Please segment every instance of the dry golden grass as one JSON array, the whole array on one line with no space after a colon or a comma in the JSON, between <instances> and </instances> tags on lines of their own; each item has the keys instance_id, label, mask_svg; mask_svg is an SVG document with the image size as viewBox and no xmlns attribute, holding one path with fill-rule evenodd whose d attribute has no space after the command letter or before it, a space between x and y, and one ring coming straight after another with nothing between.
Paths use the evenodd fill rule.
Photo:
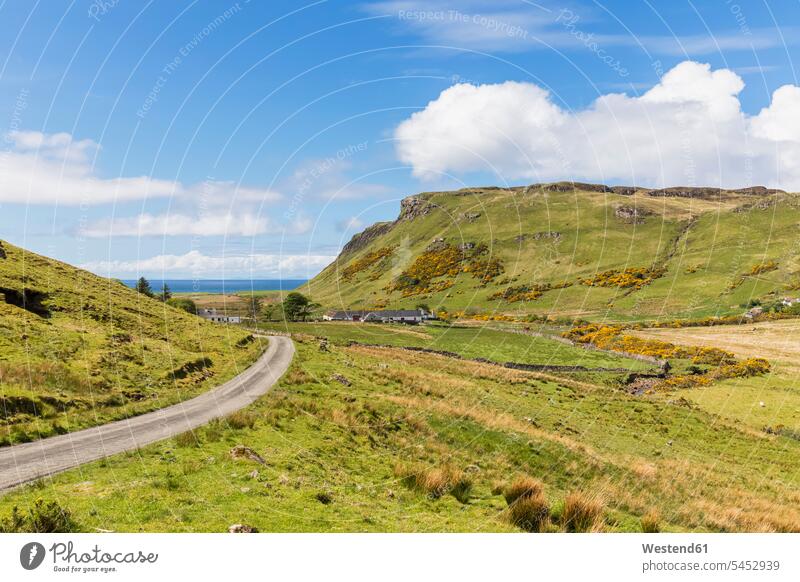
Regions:
<instances>
[{"instance_id":1,"label":"dry golden grass","mask_svg":"<svg viewBox=\"0 0 800 582\"><path fill-rule=\"evenodd\" d=\"M520 497L510 504L506 513L508 521L519 528L529 532L542 532L547 530L550 522L550 510L549 505L543 493L540 491L534 495Z\"/></svg>"},{"instance_id":2,"label":"dry golden grass","mask_svg":"<svg viewBox=\"0 0 800 582\"><path fill-rule=\"evenodd\" d=\"M580 491L568 493L564 501L564 506L562 514L562 525L565 531L575 533L600 531L602 528L602 519L604 508L604 503L599 496Z\"/></svg>"},{"instance_id":3,"label":"dry golden grass","mask_svg":"<svg viewBox=\"0 0 800 582\"><path fill-rule=\"evenodd\" d=\"M527 422L520 420L507 413L498 413L495 409L484 408L474 405L459 403L453 400L443 401L435 401L427 400L417 397L402 397L386 395L381 396L391 402L405 407L468 419L481 424L491 429L502 430L510 430L560 444L570 449L584 454L589 462L603 462L600 454L592 448L571 438L539 429Z\"/></svg>"},{"instance_id":4,"label":"dry golden grass","mask_svg":"<svg viewBox=\"0 0 800 582\"><path fill-rule=\"evenodd\" d=\"M563 385L586 390L597 390L597 386L593 384L542 372L536 372L517 370L484 363L456 359L445 356L404 350L397 348L376 348L360 346L350 346L345 349L352 353L385 361L389 359L394 362L406 364L404 370L418 369L420 377L428 377L427 374L434 370L442 377L452 375L467 376L477 380L491 380L507 384L522 384L532 379L545 380L559 383Z\"/></svg>"},{"instance_id":5,"label":"dry golden grass","mask_svg":"<svg viewBox=\"0 0 800 582\"><path fill-rule=\"evenodd\" d=\"M398 463L394 469L395 476L401 479L407 487L424 492L433 499L437 499L449 493L462 503L468 503L473 484L471 478L461 470L449 465L445 465L438 467L429 467L419 464Z\"/></svg>"},{"instance_id":6,"label":"dry golden grass","mask_svg":"<svg viewBox=\"0 0 800 582\"><path fill-rule=\"evenodd\" d=\"M660 533L661 529L660 518L660 513L656 510L652 510L642 516L640 521L643 534L644 533Z\"/></svg>"},{"instance_id":7,"label":"dry golden grass","mask_svg":"<svg viewBox=\"0 0 800 582\"><path fill-rule=\"evenodd\" d=\"M523 475L518 477L507 486L503 491L504 498L509 505L520 499L524 498L542 496L544 489L544 485L540 480L527 476Z\"/></svg>"}]
</instances>

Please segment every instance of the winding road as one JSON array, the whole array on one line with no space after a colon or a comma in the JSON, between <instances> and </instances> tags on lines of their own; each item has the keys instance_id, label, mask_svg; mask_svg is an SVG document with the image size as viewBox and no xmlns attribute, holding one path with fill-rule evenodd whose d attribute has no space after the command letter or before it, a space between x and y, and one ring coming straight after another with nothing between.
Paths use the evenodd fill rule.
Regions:
<instances>
[{"instance_id":1,"label":"winding road","mask_svg":"<svg viewBox=\"0 0 800 582\"><path fill-rule=\"evenodd\" d=\"M293 342L288 337L270 336L268 349L250 368L226 383L195 398L149 413L68 434L0 449L0 491L90 462L174 436L207 423L213 419L228 415L250 404L267 392L289 367L295 352Z\"/></svg>"}]
</instances>

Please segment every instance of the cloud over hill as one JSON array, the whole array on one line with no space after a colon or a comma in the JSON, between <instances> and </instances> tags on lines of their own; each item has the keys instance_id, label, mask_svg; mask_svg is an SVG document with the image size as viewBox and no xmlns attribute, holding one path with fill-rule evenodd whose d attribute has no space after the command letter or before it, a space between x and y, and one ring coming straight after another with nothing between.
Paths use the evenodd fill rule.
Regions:
<instances>
[{"instance_id":1,"label":"cloud over hill","mask_svg":"<svg viewBox=\"0 0 800 582\"><path fill-rule=\"evenodd\" d=\"M744 81L730 69L711 70L710 65L686 60L664 74L658 84L642 95L608 94L599 97L586 109L574 111L560 106L558 96L532 83L512 81L485 85L458 84L449 88L397 127L395 134L399 159L411 166L416 177L429 178L443 172L493 171L501 180L549 181L567 178L662 187L680 184L731 187L759 184L800 191L800 88L788 84L774 91L771 103L754 116L742 112L738 95L744 88Z\"/></svg>"}]
</instances>

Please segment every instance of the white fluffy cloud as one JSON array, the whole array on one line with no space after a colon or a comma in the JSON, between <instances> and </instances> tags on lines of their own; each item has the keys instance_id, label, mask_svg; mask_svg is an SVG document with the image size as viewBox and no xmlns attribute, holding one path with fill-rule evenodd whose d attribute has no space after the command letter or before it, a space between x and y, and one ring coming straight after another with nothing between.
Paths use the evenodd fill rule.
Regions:
<instances>
[{"instance_id":1,"label":"white fluffy cloud","mask_svg":"<svg viewBox=\"0 0 800 582\"><path fill-rule=\"evenodd\" d=\"M738 95L745 86L741 78L729 69L711 70L711 66L687 60L666 73L658 84L639 98L617 93L601 96L589 108L571 112L557 105L551 93L533 84L516 82L476 86L462 83L447 89L424 108L399 125L395 133L399 158L411 166L416 177L432 177L442 172L493 171L502 179L524 179L532 181L582 179L647 186L704 185L730 187L760 184L800 191L800 87L784 86L775 91L771 104L754 117L742 113Z\"/></svg>"},{"instance_id":2,"label":"white fluffy cloud","mask_svg":"<svg viewBox=\"0 0 800 582\"><path fill-rule=\"evenodd\" d=\"M256 273L259 278L309 278L336 258L332 255L310 255L251 254L253 255L214 257L205 255L198 251L191 251L182 255L161 255L150 258L127 261L98 261L86 263L80 266L102 276L113 277L138 276L142 275L158 277L167 273L171 278L192 277L209 278L230 278L249 277Z\"/></svg>"},{"instance_id":3,"label":"white fluffy cloud","mask_svg":"<svg viewBox=\"0 0 800 582\"><path fill-rule=\"evenodd\" d=\"M212 215L197 217L181 214L169 214L153 215L144 213L135 217L99 221L91 224L81 231L82 235L90 238L156 236L254 236L278 229L271 225L269 219L245 213Z\"/></svg>"},{"instance_id":4,"label":"white fluffy cloud","mask_svg":"<svg viewBox=\"0 0 800 582\"><path fill-rule=\"evenodd\" d=\"M158 179L146 176L103 178L97 174L90 159L100 146L92 140L77 140L68 133L47 134L34 131L13 131L3 136L7 149L0 153L0 203L80 205L93 205L172 196L193 200L205 199L209 205L219 198L229 203L231 199L248 202L272 202L282 198L279 194L269 190L237 186L233 182L217 181L186 185L178 181Z\"/></svg>"}]
</instances>

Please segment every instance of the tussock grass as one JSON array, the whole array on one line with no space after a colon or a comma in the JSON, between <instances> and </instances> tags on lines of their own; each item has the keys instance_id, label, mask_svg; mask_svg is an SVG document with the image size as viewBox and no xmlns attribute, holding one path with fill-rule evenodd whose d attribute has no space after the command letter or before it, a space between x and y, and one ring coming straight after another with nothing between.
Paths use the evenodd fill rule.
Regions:
<instances>
[{"instance_id":1,"label":"tussock grass","mask_svg":"<svg viewBox=\"0 0 800 582\"><path fill-rule=\"evenodd\" d=\"M527 495L519 497L509 505L506 515L509 522L518 527L526 531L534 533L547 531L550 521L550 507L543 493L540 491L533 495Z\"/></svg>"},{"instance_id":2,"label":"tussock grass","mask_svg":"<svg viewBox=\"0 0 800 582\"><path fill-rule=\"evenodd\" d=\"M198 434L191 430L183 433L179 434L174 437L174 441L177 447L195 447L200 446L201 442Z\"/></svg>"},{"instance_id":3,"label":"tussock grass","mask_svg":"<svg viewBox=\"0 0 800 582\"><path fill-rule=\"evenodd\" d=\"M226 417L226 421L231 428L239 430L242 429L253 429L256 423L257 417L254 413L246 410L240 410Z\"/></svg>"},{"instance_id":4,"label":"tussock grass","mask_svg":"<svg viewBox=\"0 0 800 582\"><path fill-rule=\"evenodd\" d=\"M562 521L562 525L565 531L574 533L598 531L601 529L601 521L604 509L604 503L599 496L580 491L570 492L565 498L561 517Z\"/></svg>"},{"instance_id":5,"label":"tussock grass","mask_svg":"<svg viewBox=\"0 0 800 582\"><path fill-rule=\"evenodd\" d=\"M519 476L513 482L503 489L503 495L508 505L512 505L516 501L520 499L538 497L543 495L544 488L543 484L540 480L527 476Z\"/></svg>"},{"instance_id":6,"label":"tussock grass","mask_svg":"<svg viewBox=\"0 0 800 582\"><path fill-rule=\"evenodd\" d=\"M660 515L657 510L652 510L641 517L641 527L643 533L660 533L661 530Z\"/></svg>"},{"instance_id":7,"label":"tussock grass","mask_svg":"<svg viewBox=\"0 0 800 582\"><path fill-rule=\"evenodd\" d=\"M451 494L460 502L466 504L469 500L472 492L473 482L471 478L461 470L449 465L444 465L440 467L428 467L418 464L399 463L395 466L394 473L409 489L416 490L426 493L431 499L438 499L447 494Z\"/></svg>"}]
</instances>

